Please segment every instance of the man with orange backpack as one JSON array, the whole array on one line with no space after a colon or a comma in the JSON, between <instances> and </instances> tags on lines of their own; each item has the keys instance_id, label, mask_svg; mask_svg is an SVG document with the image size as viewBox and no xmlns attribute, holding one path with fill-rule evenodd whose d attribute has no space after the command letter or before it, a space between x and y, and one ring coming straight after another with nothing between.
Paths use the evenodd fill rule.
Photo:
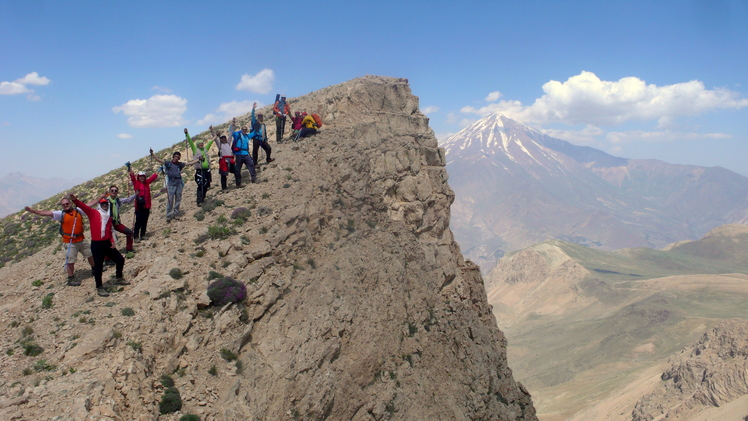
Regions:
<instances>
[{"instance_id":1,"label":"man with orange backpack","mask_svg":"<svg viewBox=\"0 0 748 421\"><path fill-rule=\"evenodd\" d=\"M81 282L76 280L74 267L77 255L79 253L86 258L93 269L95 263L92 254L90 243L85 239L84 232L84 226L82 217L83 213L81 209L75 207L66 196L60 202L63 211L36 210L26 206L26 211L37 215L51 217L61 223L60 228L63 243L66 248L66 257L65 266L68 275L66 283L70 286L80 286Z\"/></svg>"}]
</instances>

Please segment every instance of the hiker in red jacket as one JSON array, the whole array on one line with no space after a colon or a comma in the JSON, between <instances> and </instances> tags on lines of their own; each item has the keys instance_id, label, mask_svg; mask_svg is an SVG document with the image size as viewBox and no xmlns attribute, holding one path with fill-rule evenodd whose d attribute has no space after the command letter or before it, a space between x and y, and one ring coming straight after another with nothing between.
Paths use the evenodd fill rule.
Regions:
<instances>
[{"instance_id":1,"label":"hiker in red jacket","mask_svg":"<svg viewBox=\"0 0 748 421\"><path fill-rule=\"evenodd\" d=\"M146 178L146 173L142 171L138 172L137 177L133 172L129 161L126 165L129 171L130 178L136 194L135 202L135 223L133 229L133 239L138 242L145 238L148 221L150 213L151 203L151 197L150 184L158 177L158 173L154 173L150 177Z\"/></svg>"},{"instance_id":2,"label":"hiker in red jacket","mask_svg":"<svg viewBox=\"0 0 748 421\"><path fill-rule=\"evenodd\" d=\"M76 198L75 194L69 194L69 199L88 216L90 225L91 245L91 250L94 260L94 267L93 271L98 295L102 297L106 297L110 295L103 286L102 278L104 259L106 257L115 262L116 270L114 281L115 285L127 285L130 283L123 279L123 269L125 260L118 250L112 246L111 240L113 219L109 212L109 201L103 198L96 209L90 207Z\"/></svg>"},{"instance_id":3,"label":"hiker in red jacket","mask_svg":"<svg viewBox=\"0 0 748 421\"><path fill-rule=\"evenodd\" d=\"M273 113L275 117L276 121L276 142L280 144L282 142L285 126L286 116L290 115L290 107L286 100L286 96L280 96L280 99L277 99L274 105L273 109Z\"/></svg>"}]
</instances>

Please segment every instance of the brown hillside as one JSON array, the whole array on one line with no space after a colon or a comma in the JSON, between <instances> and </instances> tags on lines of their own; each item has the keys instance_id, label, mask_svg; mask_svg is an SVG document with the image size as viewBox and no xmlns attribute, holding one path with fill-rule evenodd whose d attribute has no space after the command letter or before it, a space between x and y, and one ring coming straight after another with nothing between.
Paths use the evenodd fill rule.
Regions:
<instances>
[{"instance_id":1,"label":"brown hillside","mask_svg":"<svg viewBox=\"0 0 748 421\"><path fill-rule=\"evenodd\" d=\"M319 112L326 122L320 134L301 143L272 144L277 161L260 167L259 183L221 193L216 181L208 195L216 209L196 209L194 182L186 182L181 220L165 224L163 196L155 200L147 240L136 245L137 254L125 265L125 275L132 283L107 298L96 297L91 277L76 288L63 286L62 260L56 243L0 269L0 340L4 351L0 356L0 419L115 420L175 420L187 413L199 415L201 420L472 420L476 419L535 420L535 411L528 392L514 380L506 360L506 341L490 309L478 267L464 260L448 226L453 196L447 182L444 156L405 79L366 76L291 100L292 108ZM248 298L237 306L209 307L205 293L211 271L234 277L247 285ZM159 402L164 392L161 375L171 375L184 403L180 412L159 416ZM230 218L239 206L251 209L247 220ZM31 343L44 349L38 356L24 356ZM168 273L178 267L185 276L174 280ZM51 293L51 308L41 303Z\"/></svg>"}]
</instances>

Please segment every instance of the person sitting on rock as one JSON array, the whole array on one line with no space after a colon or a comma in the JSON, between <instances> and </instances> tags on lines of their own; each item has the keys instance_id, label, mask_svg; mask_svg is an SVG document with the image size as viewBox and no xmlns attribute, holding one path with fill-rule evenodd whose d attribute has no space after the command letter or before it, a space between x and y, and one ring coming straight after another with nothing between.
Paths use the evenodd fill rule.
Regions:
<instances>
[{"instance_id":1,"label":"person sitting on rock","mask_svg":"<svg viewBox=\"0 0 748 421\"><path fill-rule=\"evenodd\" d=\"M129 285L129 282L125 281L123 277L123 269L125 260L118 250L112 246L111 236L112 234L112 219L109 212L109 201L106 199L101 199L97 208L95 209L80 201L74 194L70 194L69 199L88 216L90 225L91 247L94 263L93 271L98 295L102 297L106 297L110 295L103 286L102 277L104 260L106 256L116 264L116 270L114 281L115 285Z\"/></svg>"},{"instance_id":2,"label":"person sitting on rock","mask_svg":"<svg viewBox=\"0 0 748 421\"><path fill-rule=\"evenodd\" d=\"M35 210L28 206L24 207L26 211L37 215L50 217L61 223L60 230L62 241L66 248L66 253L65 266L68 275L66 283L70 286L77 286L82 285L80 281L76 280L74 267L78 252L87 259L93 270L95 263L91 250L91 244L86 240L84 235L83 212L81 209L74 207L71 201L66 196L60 202L63 211Z\"/></svg>"},{"instance_id":3,"label":"person sitting on rock","mask_svg":"<svg viewBox=\"0 0 748 421\"><path fill-rule=\"evenodd\" d=\"M298 111L296 111L293 116L290 117L292 122L292 138L297 138L298 134L302 127L302 122L305 116L304 116Z\"/></svg>"},{"instance_id":4,"label":"person sitting on rock","mask_svg":"<svg viewBox=\"0 0 748 421\"><path fill-rule=\"evenodd\" d=\"M319 128L316 121L312 115L306 115L302 121L302 125L303 127L299 133L299 137L302 138L314 135L318 133Z\"/></svg>"},{"instance_id":5,"label":"person sitting on rock","mask_svg":"<svg viewBox=\"0 0 748 421\"><path fill-rule=\"evenodd\" d=\"M229 173L233 173L237 186L239 183L236 171L236 167L232 149L227 137L220 131L214 132L212 124L209 128L212 135L217 142L216 143L219 149L219 173L221 177L221 184L222 190L227 190L227 177Z\"/></svg>"}]
</instances>

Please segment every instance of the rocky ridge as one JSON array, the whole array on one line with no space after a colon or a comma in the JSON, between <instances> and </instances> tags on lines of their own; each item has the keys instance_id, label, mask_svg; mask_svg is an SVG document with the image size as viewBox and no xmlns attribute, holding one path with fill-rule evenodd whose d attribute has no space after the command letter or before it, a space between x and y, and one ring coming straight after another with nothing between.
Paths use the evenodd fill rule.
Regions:
<instances>
[{"instance_id":1,"label":"rocky ridge","mask_svg":"<svg viewBox=\"0 0 748 421\"><path fill-rule=\"evenodd\" d=\"M641 398L636 405L632 413L632 421L646 421L662 418L677 420L688 419L702 411L707 407L720 407L739 397L748 394L748 322L744 320L727 320L706 332L700 340L669 359L669 366L661 375L664 384L656 391ZM748 418L748 408L738 415L743 419Z\"/></svg>"},{"instance_id":2,"label":"rocky ridge","mask_svg":"<svg viewBox=\"0 0 748 421\"><path fill-rule=\"evenodd\" d=\"M529 393L514 380L506 359L506 342L492 315L478 267L463 258L449 228L450 206L455 196L447 183L444 155L405 80L367 76L290 100L292 108L320 112L326 124L318 136L296 143L273 144L275 162L260 167L259 184L223 193L210 190L214 210L199 209L193 204L194 182L186 183L182 219L167 225L163 217L163 198L158 198L151 217L149 238L137 246L137 254L125 265L125 276L133 283L106 299L96 298L90 277L79 288L63 287L59 244L52 244L32 256L0 269L0 323L1 341L0 416L4 419L178 420L180 414L193 413L205 420L260 419L349 419L353 420L418 419L537 419ZM204 291L213 271L245 282L249 296L244 304L210 308ZM184 402L180 413L159 416L160 376L171 374ZM239 206L251 210L248 219L230 217ZM29 343L44 350L39 356L24 356ZM176 267L185 275L179 280L170 275Z\"/></svg>"}]
</instances>

